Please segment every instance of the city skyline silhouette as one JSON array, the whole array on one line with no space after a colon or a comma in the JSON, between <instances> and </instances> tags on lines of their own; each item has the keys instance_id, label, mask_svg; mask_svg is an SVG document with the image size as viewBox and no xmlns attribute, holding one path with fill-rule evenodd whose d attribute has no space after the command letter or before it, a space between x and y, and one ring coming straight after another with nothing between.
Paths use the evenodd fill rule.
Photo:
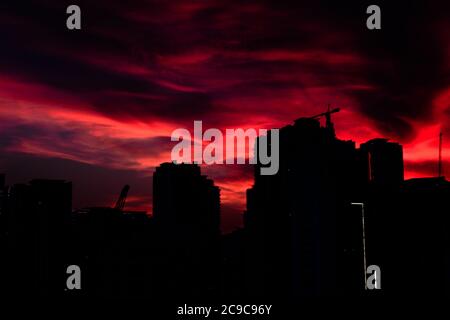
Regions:
<instances>
[{"instance_id":1,"label":"city skyline silhouette","mask_svg":"<svg viewBox=\"0 0 450 320\"><path fill-rule=\"evenodd\" d=\"M223 297L283 297L296 300L302 297L324 296L413 295L423 292L435 295L448 293L450 275L448 265L450 260L449 219L445 213L449 207L450 183L443 177L420 178L404 180L402 146L386 139L373 139L356 148L355 142L337 139L331 117L323 127L318 119L309 117L300 119L280 129L280 172L271 176L260 175L260 162L254 166L254 184L247 192L247 208L243 215L243 227L221 236L220 189L203 174L197 164L163 163L156 169L153 180L153 216L149 216L144 212L127 212L124 207L129 186L125 186L115 207L93 207L72 211L72 183L62 180L33 180L28 184L18 184L7 187L2 176L1 210L2 244L7 263L2 267L7 290L16 293L31 285L30 291L43 296L76 295L91 297L175 297L179 299L190 297L213 299ZM84 270L83 290L68 293L65 289L65 266L73 264ZM361 271L374 264L382 270L382 288L378 293L365 290L367 276ZM31 268L34 282L20 276ZM365 213L361 217L361 208L354 204L362 204Z\"/></svg>"}]
</instances>

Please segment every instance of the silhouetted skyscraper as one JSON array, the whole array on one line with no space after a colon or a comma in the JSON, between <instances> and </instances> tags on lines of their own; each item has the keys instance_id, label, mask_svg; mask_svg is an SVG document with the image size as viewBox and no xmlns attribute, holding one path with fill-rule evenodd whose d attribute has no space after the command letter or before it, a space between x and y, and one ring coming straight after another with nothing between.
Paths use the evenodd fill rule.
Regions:
<instances>
[{"instance_id":1,"label":"silhouetted skyscraper","mask_svg":"<svg viewBox=\"0 0 450 320\"><path fill-rule=\"evenodd\" d=\"M220 192L218 187L214 186L213 181L201 175L199 166L195 164L184 164L162 163L156 170L153 177L153 214L155 219L163 223L167 223L172 226L181 226L184 228L193 228L202 233L219 234L220 220Z\"/></svg>"},{"instance_id":2,"label":"silhouetted skyscraper","mask_svg":"<svg viewBox=\"0 0 450 320\"><path fill-rule=\"evenodd\" d=\"M255 292L285 294L293 296L306 295L337 294L348 279L341 279L340 269L358 267L349 265L345 260L343 239L348 225L343 224L349 214L351 201L355 201L352 197L358 188L355 169L357 161L355 145L352 141L343 141L336 139L331 125L322 128L318 120L309 118L302 118L297 120L293 126L286 126L280 130L280 167L278 173L272 176L261 176L258 164L255 170L255 185L247 192L248 203L245 221L249 236L249 250L248 276L250 290Z\"/></svg>"},{"instance_id":3,"label":"silhouetted skyscraper","mask_svg":"<svg viewBox=\"0 0 450 320\"><path fill-rule=\"evenodd\" d=\"M201 175L200 168L197 164L183 164L163 163L156 170L153 176L153 214L158 232L163 254L161 261L167 261L161 268L160 273L167 276L160 279L165 282L161 287L168 292L189 293L203 295L208 292L214 291L219 279L217 272L220 254L219 250L220 224L220 192L218 187L214 186L212 181Z\"/></svg>"}]
</instances>

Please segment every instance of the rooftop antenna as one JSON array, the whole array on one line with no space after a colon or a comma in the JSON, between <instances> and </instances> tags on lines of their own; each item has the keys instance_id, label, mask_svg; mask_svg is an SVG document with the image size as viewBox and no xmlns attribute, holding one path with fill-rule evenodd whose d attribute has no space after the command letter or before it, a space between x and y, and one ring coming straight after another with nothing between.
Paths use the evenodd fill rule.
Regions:
<instances>
[{"instance_id":1,"label":"rooftop antenna","mask_svg":"<svg viewBox=\"0 0 450 320\"><path fill-rule=\"evenodd\" d=\"M438 177L442 177L442 142L443 136L442 129L439 134L439 148L438 165Z\"/></svg>"}]
</instances>

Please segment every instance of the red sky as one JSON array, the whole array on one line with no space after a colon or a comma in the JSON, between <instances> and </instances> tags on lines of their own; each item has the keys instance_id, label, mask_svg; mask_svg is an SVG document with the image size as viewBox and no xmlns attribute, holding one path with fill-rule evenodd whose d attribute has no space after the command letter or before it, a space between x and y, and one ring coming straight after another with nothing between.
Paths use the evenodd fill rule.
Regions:
<instances>
[{"instance_id":1,"label":"red sky","mask_svg":"<svg viewBox=\"0 0 450 320\"><path fill-rule=\"evenodd\" d=\"M450 54L448 4L405 2L379 4L382 10L382 30L370 31L365 27L365 8L371 3L352 1L344 5L341 1L293 1L280 5L278 1L128 1L126 5L118 1L78 1L82 11L82 31L68 31L65 26L65 1L30 1L26 6L7 0L0 10L0 136L0 170L8 173L8 183L23 182L33 178L62 178L74 181L74 206L109 205L113 203L123 184L131 184L128 208L151 210L151 176L155 166L170 159L170 134L174 129L182 127L193 130L193 120L203 120L203 128L268 128L285 126L297 118L322 112L329 103L343 110L333 117L338 137L360 143L375 137L386 137L404 144L406 178L435 175L439 129L444 131L444 169L449 173L450 141ZM215 166L202 168L221 189L223 212L230 226L238 221L245 205L245 190L252 184L252 170L247 166Z\"/></svg>"}]
</instances>

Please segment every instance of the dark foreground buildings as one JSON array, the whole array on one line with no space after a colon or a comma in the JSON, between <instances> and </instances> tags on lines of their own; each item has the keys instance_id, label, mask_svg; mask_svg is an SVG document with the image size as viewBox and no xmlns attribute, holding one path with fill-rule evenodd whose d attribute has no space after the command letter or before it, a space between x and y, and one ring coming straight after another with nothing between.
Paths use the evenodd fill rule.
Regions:
<instances>
[{"instance_id":1,"label":"dark foreground buildings","mask_svg":"<svg viewBox=\"0 0 450 320\"><path fill-rule=\"evenodd\" d=\"M72 211L70 182L51 180L34 180L28 184L6 187L4 175L0 175L0 218L1 290L11 295L74 296L128 298L141 297L171 300L230 298L288 298L294 302L310 296L334 296L339 297L379 295L388 296L410 295L417 296L450 294L450 239L449 235L450 183L442 177L404 180L402 146L384 139L374 139L356 147L354 142L337 139L328 113L326 125L322 127L317 118L301 118L280 130L280 164L278 174L271 176L262 176L256 164L254 185L247 191L247 209L244 215L244 227L230 234L220 236L220 190L202 174L198 165L163 163L155 170L153 182L153 218L142 212L128 212L123 210L125 199L121 197L114 208L98 207ZM375 264L381 268L381 290L365 290L366 277L365 268ZM78 265L82 271L81 290L67 290L68 265Z\"/></svg>"},{"instance_id":2,"label":"dark foreground buildings","mask_svg":"<svg viewBox=\"0 0 450 320\"><path fill-rule=\"evenodd\" d=\"M255 183L247 193L247 211L245 215L245 224L247 252L244 256L246 289L250 295L276 296L281 293L293 299L309 296L339 296L377 294L388 295L404 295L443 294L450 289L449 274L450 266L449 241L450 183L443 178L432 178L404 180L402 146L384 139L375 139L361 145L358 150L352 141L342 141L336 138L330 119L325 127L321 127L318 120L313 118L300 118L292 125L280 129L280 169L275 176L261 176L259 168L255 168ZM369 293L365 288L366 276L363 271L372 264L381 267L381 289Z\"/></svg>"},{"instance_id":3,"label":"dark foreground buildings","mask_svg":"<svg viewBox=\"0 0 450 320\"><path fill-rule=\"evenodd\" d=\"M64 181L46 180L34 180L25 185L15 185L9 188L0 185L1 233L1 290L15 296L26 294L42 296L71 296L124 298L147 297L170 299L176 297L213 297L218 295L221 283L220 266L221 259L220 242L220 191L211 180L202 175L198 165L165 163L156 169L154 176L154 217L150 218L145 212L129 212L120 207L95 207L72 211L72 194L71 184ZM66 269L72 265L79 266L82 271L81 290L67 290L66 281L69 276ZM120 198L118 204L126 201Z\"/></svg>"},{"instance_id":4,"label":"dark foreground buildings","mask_svg":"<svg viewBox=\"0 0 450 320\"><path fill-rule=\"evenodd\" d=\"M290 296L307 295L335 294L340 292L340 288L357 279L360 273L355 264L344 265L343 237L347 235L346 228L349 222L344 223L343 219L351 210L351 201L357 201L358 177L356 170L358 163L358 154L353 142L335 139L333 127L320 127L319 120L303 118L297 120L294 125L285 127L280 130L280 165L278 173L272 176L260 176L258 165L255 171L255 184L248 192L245 226L249 234L248 261L246 278L249 283L250 293L266 295L273 293ZM349 271L353 276L343 280L339 275Z\"/></svg>"},{"instance_id":5,"label":"dark foreground buildings","mask_svg":"<svg viewBox=\"0 0 450 320\"><path fill-rule=\"evenodd\" d=\"M33 180L28 184L15 185L8 189L4 188L1 196L2 229L7 231L3 233L2 254L2 272L3 287L12 295L50 295L63 292L65 280L65 268L68 252L65 244L68 240L66 232L68 226L72 208L72 186L70 182L55 180Z\"/></svg>"}]
</instances>

